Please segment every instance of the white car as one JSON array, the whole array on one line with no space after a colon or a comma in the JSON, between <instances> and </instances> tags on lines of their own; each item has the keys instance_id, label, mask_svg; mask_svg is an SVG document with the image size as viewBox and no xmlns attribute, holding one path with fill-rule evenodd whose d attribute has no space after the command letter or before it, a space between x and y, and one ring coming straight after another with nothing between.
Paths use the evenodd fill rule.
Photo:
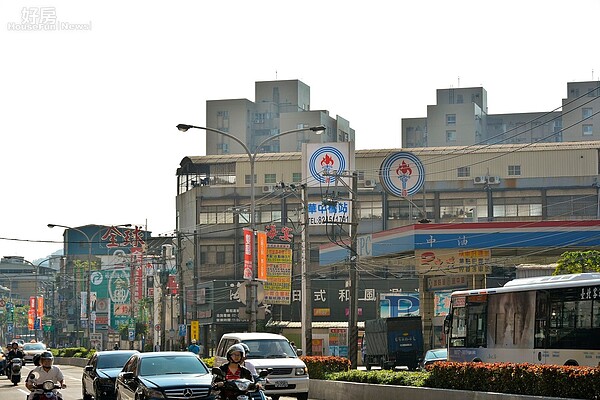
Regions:
<instances>
[{"instance_id":1,"label":"white car","mask_svg":"<svg viewBox=\"0 0 600 400\"><path fill-rule=\"evenodd\" d=\"M281 335L255 332L256 333L227 333L223 335L217 348L214 365L218 367L227 363L226 354L228 348L234 344L243 343L249 347L250 351L248 359L254 366L259 374L261 370L272 368L273 372L267 376L267 381L265 387L265 393L274 399L280 396L290 396L295 397L299 400L308 400L309 378L308 370L305 364L297 355L287 338Z\"/></svg>"},{"instance_id":2,"label":"white car","mask_svg":"<svg viewBox=\"0 0 600 400\"><path fill-rule=\"evenodd\" d=\"M47 350L46 345L39 342L33 343L24 343L22 349L24 354L23 365L24 365L28 362L33 364L33 359L35 355L41 354L43 352Z\"/></svg>"}]
</instances>

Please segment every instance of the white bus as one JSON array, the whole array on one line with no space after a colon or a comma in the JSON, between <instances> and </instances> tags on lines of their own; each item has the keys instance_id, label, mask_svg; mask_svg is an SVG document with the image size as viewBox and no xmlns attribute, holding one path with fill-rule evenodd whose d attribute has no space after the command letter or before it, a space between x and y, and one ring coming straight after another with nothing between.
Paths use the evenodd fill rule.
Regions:
<instances>
[{"instance_id":1,"label":"white bus","mask_svg":"<svg viewBox=\"0 0 600 400\"><path fill-rule=\"evenodd\" d=\"M448 344L448 361L504 362L564 365L600 366L600 273L583 273L579 274L538 277L512 280L503 287L497 288L457 291L451 295L451 308L444 325Z\"/></svg>"}]
</instances>

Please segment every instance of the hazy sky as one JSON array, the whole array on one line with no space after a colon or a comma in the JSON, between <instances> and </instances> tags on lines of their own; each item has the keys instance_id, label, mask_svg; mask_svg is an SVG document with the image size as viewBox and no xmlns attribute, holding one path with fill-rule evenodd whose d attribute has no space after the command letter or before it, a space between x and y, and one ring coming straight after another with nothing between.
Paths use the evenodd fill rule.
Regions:
<instances>
[{"instance_id":1,"label":"hazy sky","mask_svg":"<svg viewBox=\"0 0 600 400\"><path fill-rule=\"evenodd\" d=\"M19 255L31 261L43 258L62 247L62 228L47 229L48 222L72 226L126 224L146 225L155 235L173 232L175 224L176 169L184 156L204 154L204 133L197 130L182 134L174 128L178 123L205 124L205 100L240 98L254 99L254 81L299 79L311 87L311 109L325 109L348 120L356 132L356 149L400 147L401 118L425 117L427 105L435 104L436 88L483 86L487 90L489 113L548 111L560 106L568 82L600 79L597 24L592 16L600 15L600 1L392 1L388 0L252 1L76 1L24 2L11 0L0 2L0 191L0 256ZM66 24L59 30L47 30L48 23Z\"/></svg>"}]
</instances>

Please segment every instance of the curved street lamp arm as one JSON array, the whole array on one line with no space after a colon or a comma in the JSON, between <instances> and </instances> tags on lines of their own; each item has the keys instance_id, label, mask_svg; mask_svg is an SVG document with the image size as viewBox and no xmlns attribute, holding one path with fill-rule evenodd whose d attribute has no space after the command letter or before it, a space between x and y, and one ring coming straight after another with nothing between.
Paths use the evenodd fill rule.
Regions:
<instances>
[{"instance_id":1,"label":"curved street lamp arm","mask_svg":"<svg viewBox=\"0 0 600 400\"><path fill-rule=\"evenodd\" d=\"M89 244L90 242L91 244L91 238L83 231L77 228L71 227L65 225L55 224L49 224L47 225L49 228L60 227L76 231L80 233L85 236Z\"/></svg>"},{"instance_id":2,"label":"curved street lamp arm","mask_svg":"<svg viewBox=\"0 0 600 400\"><path fill-rule=\"evenodd\" d=\"M318 126L303 128L301 128L285 131L275 135L267 138L262 141L257 145L254 154L251 156L255 159L258 153L257 152L263 145L270 141L278 138L285 135L306 131L310 130L314 132L321 132L325 130L325 128L322 124Z\"/></svg>"},{"instance_id":3,"label":"curved street lamp arm","mask_svg":"<svg viewBox=\"0 0 600 400\"><path fill-rule=\"evenodd\" d=\"M243 147L247 154L249 158L252 158L252 154L250 150L245 143L235 136L229 133L213 128L203 127L191 125L183 124L178 124L177 127L179 131L185 132L189 129L193 128L203 130L220 134L229 138L235 141Z\"/></svg>"}]
</instances>

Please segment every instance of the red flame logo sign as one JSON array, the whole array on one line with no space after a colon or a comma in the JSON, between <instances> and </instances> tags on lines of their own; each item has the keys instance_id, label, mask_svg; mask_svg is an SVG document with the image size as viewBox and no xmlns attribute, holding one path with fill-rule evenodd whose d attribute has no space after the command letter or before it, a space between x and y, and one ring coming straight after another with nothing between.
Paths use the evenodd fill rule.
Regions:
<instances>
[{"instance_id":1,"label":"red flame logo sign","mask_svg":"<svg viewBox=\"0 0 600 400\"><path fill-rule=\"evenodd\" d=\"M396 174L400 175L400 173L403 175L412 175L412 170L408 164L403 160L399 167L396 170Z\"/></svg>"},{"instance_id":2,"label":"red flame logo sign","mask_svg":"<svg viewBox=\"0 0 600 400\"><path fill-rule=\"evenodd\" d=\"M334 162L334 159L327 154L326 154L321 161L321 166L333 166Z\"/></svg>"}]
</instances>

